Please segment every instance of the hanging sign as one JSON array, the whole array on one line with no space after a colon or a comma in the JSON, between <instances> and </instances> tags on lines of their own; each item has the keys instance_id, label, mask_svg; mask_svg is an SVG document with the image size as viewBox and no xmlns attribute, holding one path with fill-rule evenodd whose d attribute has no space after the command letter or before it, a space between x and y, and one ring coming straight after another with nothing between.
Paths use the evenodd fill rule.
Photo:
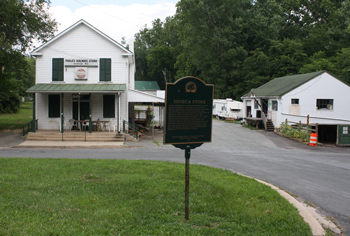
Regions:
<instances>
[{"instance_id":1,"label":"hanging sign","mask_svg":"<svg viewBox=\"0 0 350 236\"><path fill-rule=\"evenodd\" d=\"M181 144L197 144L211 142L212 132L213 95L214 87L213 85L206 85L201 79L194 77L184 77L173 83L166 83L165 108L165 123L164 144L172 144L176 145Z\"/></svg>"}]
</instances>

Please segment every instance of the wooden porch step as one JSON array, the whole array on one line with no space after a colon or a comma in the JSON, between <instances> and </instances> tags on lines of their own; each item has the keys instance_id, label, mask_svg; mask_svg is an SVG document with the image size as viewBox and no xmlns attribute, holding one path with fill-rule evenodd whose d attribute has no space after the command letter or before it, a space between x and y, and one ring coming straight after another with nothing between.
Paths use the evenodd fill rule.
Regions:
<instances>
[{"instance_id":1,"label":"wooden porch step","mask_svg":"<svg viewBox=\"0 0 350 236\"><path fill-rule=\"evenodd\" d=\"M267 131L274 131L274 126L272 121L271 120L267 120L267 124L266 122L267 127Z\"/></svg>"}]
</instances>

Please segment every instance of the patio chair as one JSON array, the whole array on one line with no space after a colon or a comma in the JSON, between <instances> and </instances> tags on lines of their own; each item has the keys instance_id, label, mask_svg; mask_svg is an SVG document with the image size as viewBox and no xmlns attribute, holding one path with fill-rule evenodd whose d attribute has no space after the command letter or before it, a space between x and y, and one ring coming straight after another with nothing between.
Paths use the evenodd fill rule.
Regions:
<instances>
[{"instance_id":1,"label":"patio chair","mask_svg":"<svg viewBox=\"0 0 350 236\"><path fill-rule=\"evenodd\" d=\"M59 129L60 132L61 129L61 118L57 118L58 125ZM66 127L65 119L63 119L63 129L67 128Z\"/></svg>"},{"instance_id":2,"label":"patio chair","mask_svg":"<svg viewBox=\"0 0 350 236\"><path fill-rule=\"evenodd\" d=\"M74 119L70 119L69 122L70 126L69 127L70 130L74 129L74 126L76 130L77 128L77 124L76 124Z\"/></svg>"},{"instance_id":3,"label":"patio chair","mask_svg":"<svg viewBox=\"0 0 350 236\"><path fill-rule=\"evenodd\" d=\"M88 129L89 125L89 119L86 119L85 122L82 123L82 130L84 130L85 131L87 127Z\"/></svg>"},{"instance_id":4,"label":"patio chair","mask_svg":"<svg viewBox=\"0 0 350 236\"><path fill-rule=\"evenodd\" d=\"M103 131L103 127L104 129L103 124L103 123L98 121L100 121L99 117L98 119L97 117L96 130L97 131Z\"/></svg>"},{"instance_id":5,"label":"patio chair","mask_svg":"<svg viewBox=\"0 0 350 236\"><path fill-rule=\"evenodd\" d=\"M113 118L109 120L109 122L105 124L106 128L108 127L110 133L110 131L112 127L114 132L115 132L117 124L117 119Z\"/></svg>"}]
</instances>

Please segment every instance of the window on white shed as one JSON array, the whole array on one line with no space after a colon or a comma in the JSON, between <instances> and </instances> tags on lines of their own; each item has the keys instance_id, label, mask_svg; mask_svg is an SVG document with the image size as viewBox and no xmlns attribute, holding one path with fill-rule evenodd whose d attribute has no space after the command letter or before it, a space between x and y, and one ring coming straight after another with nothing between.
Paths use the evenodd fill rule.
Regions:
<instances>
[{"instance_id":1,"label":"window on white shed","mask_svg":"<svg viewBox=\"0 0 350 236\"><path fill-rule=\"evenodd\" d=\"M317 99L316 106L317 104L317 109L324 109L333 110L333 99Z\"/></svg>"},{"instance_id":2,"label":"window on white shed","mask_svg":"<svg viewBox=\"0 0 350 236\"><path fill-rule=\"evenodd\" d=\"M272 110L274 111L278 111L278 101L272 101Z\"/></svg>"},{"instance_id":3,"label":"window on white shed","mask_svg":"<svg viewBox=\"0 0 350 236\"><path fill-rule=\"evenodd\" d=\"M299 103L299 99L291 99L291 104L298 105Z\"/></svg>"}]
</instances>

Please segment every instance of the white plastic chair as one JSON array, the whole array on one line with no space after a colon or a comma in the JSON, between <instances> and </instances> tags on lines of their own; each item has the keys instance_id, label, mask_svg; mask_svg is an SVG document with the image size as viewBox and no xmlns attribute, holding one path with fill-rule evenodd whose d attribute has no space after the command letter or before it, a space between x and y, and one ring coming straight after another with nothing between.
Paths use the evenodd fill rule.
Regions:
<instances>
[{"instance_id":1,"label":"white plastic chair","mask_svg":"<svg viewBox=\"0 0 350 236\"><path fill-rule=\"evenodd\" d=\"M61 131L61 118L57 118L58 125L59 127L59 131ZM67 128L66 127L66 124L64 118L63 120L63 129Z\"/></svg>"},{"instance_id":2,"label":"white plastic chair","mask_svg":"<svg viewBox=\"0 0 350 236\"><path fill-rule=\"evenodd\" d=\"M76 124L74 119L70 119L69 122L70 126L69 124L69 129L67 130L74 128L72 127L76 127L77 130L77 124Z\"/></svg>"},{"instance_id":3,"label":"white plastic chair","mask_svg":"<svg viewBox=\"0 0 350 236\"><path fill-rule=\"evenodd\" d=\"M111 128L113 128L114 133L116 130L117 123L117 119L113 118L107 123L106 124L106 129L108 127L110 133Z\"/></svg>"},{"instance_id":4,"label":"white plastic chair","mask_svg":"<svg viewBox=\"0 0 350 236\"><path fill-rule=\"evenodd\" d=\"M82 127L83 127L82 131L85 131L87 126L88 128L89 126L89 119L86 119L85 122L82 123Z\"/></svg>"}]
</instances>

